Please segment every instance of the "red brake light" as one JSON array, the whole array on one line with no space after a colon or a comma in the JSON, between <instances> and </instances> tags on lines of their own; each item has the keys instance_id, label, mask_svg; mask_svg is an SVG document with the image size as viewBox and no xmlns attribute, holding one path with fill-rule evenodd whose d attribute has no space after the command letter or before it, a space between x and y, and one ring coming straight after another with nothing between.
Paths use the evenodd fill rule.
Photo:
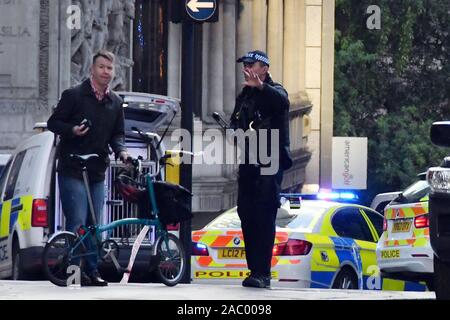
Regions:
<instances>
[{"instance_id":1,"label":"red brake light","mask_svg":"<svg viewBox=\"0 0 450 320\"><path fill-rule=\"evenodd\" d=\"M191 255L194 256L208 256L209 254L207 247L205 244L194 242L192 242L192 250Z\"/></svg>"},{"instance_id":2,"label":"red brake light","mask_svg":"<svg viewBox=\"0 0 450 320\"><path fill-rule=\"evenodd\" d=\"M32 210L32 227L47 227L48 225L47 204L46 200L42 199L36 199L33 201Z\"/></svg>"},{"instance_id":3,"label":"red brake light","mask_svg":"<svg viewBox=\"0 0 450 320\"><path fill-rule=\"evenodd\" d=\"M421 216L415 217L414 222L415 228L424 228L429 227L429 216L427 215L423 215Z\"/></svg>"},{"instance_id":4,"label":"red brake light","mask_svg":"<svg viewBox=\"0 0 450 320\"><path fill-rule=\"evenodd\" d=\"M308 255L312 247L312 243L309 242L304 240L293 239L289 239L288 242L284 243L275 244L272 252L273 256L287 256L302 255Z\"/></svg>"},{"instance_id":5,"label":"red brake light","mask_svg":"<svg viewBox=\"0 0 450 320\"><path fill-rule=\"evenodd\" d=\"M387 221L385 217L383 220L383 231L387 231Z\"/></svg>"}]
</instances>

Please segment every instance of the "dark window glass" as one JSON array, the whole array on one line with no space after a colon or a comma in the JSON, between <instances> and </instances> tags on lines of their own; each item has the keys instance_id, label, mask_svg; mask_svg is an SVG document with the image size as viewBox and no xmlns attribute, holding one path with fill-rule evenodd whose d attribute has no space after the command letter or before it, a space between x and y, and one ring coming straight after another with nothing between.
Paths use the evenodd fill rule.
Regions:
<instances>
[{"instance_id":1,"label":"dark window glass","mask_svg":"<svg viewBox=\"0 0 450 320\"><path fill-rule=\"evenodd\" d=\"M337 234L342 237L350 238L354 239L375 242L372 236L369 228L366 222L360 212L358 208L343 208L336 213L332 219L332 225Z\"/></svg>"},{"instance_id":2,"label":"dark window glass","mask_svg":"<svg viewBox=\"0 0 450 320\"><path fill-rule=\"evenodd\" d=\"M364 211L372 223L376 230L379 237L381 237L381 236L383 232L383 223L384 217L380 214L376 212L366 209L362 210Z\"/></svg>"},{"instance_id":3,"label":"dark window glass","mask_svg":"<svg viewBox=\"0 0 450 320\"><path fill-rule=\"evenodd\" d=\"M133 35L133 58L134 62L133 69L133 91L167 95L167 60L168 38L168 16L167 12L168 0L136 0L135 5L135 15Z\"/></svg>"},{"instance_id":4,"label":"dark window glass","mask_svg":"<svg viewBox=\"0 0 450 320\"><path fill-rule=\"evenodd\" d=\"M15 158L6 184L5 195L3 200L6 201L12 199L14 192L15 187L20 170L22 164L26 153L26 150L17 154L16 158Z\"/></svg>"},{"instance_id":5,"label":"dark window glass","mask_svg":"<svg viewBox=\"0 0 450 320\"><path fill-rule=\"evenodd\" d=\"M2 171L0 174L0 197L2 194L3 190L6 183L7 174L11 165L12 161L12 156L10 159L2 170Z\"/></svg>"}]
</instances>

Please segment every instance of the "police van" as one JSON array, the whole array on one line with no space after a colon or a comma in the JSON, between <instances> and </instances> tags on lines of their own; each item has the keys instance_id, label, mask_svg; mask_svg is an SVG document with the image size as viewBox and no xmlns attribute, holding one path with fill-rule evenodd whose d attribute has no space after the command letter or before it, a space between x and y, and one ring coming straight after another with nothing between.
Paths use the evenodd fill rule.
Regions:
<instances>
[{"instance_id":1,"label":"police van","mask_svg":"<svg viewBox=\"0 0 450 320\"><path fill-rule=\"evenodd\" d=\"M65 228L64 216L61 208L57 183L56 160L56 151L58 139L52 132L45 130L45 123L34 128L41 131L19 144L9 159L0 176L0 278L21 279L30 279L41 273L41 256L44 246L51 235ZM154 170L154 161L165 153L164 144L160 143L161 137L155 133L159 127L172 121L180 108L179 100L164 96L142 93L118 92L123 100L125 119L126 143L130 154L134 157L141 156L147 160L145 170L149 171ZM114 189L114 177L122 165L111 157L111 164L107 171L105 182L105 204L101 223L108 223L116 219L135 217L137 207L124 201ZM119 244L121 248L129 249L140 230L140 226L129 226L116 228L109 236ZM135 127L146 133L151 143L145 142L131 129ZM120 250L119 261L127 260L127 250ZM162 170L160 179L164 179L165 172ZM149 243L148 239L143 244L144 248Z\"/></svg>"}]
</instances>

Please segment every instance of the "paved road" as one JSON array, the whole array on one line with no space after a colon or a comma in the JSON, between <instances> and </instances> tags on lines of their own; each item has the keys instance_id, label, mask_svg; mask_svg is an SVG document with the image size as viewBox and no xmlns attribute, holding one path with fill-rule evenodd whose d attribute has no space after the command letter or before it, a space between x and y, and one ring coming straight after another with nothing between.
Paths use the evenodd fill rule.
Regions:
<instances>
[{"instance_id":1,"label":"paved road","mask_svg":"<svg viewBox=\"0 0 450 320\"><path fill-rule=\"evenodd\" d=\"M14 300L18 299L41 300L112 300L118 299L141 300L179 300L183 301L194 300L297 300L362 300L435 299L435 292L405 292L383 291L342 290L320 289L288 289L282 288L260 289L246 288L236 285L179 284L174 287L168 287L162 284L149 283L143 284L132 283L125 285L114 283L102 288L97 287L67 288L54 286L48 281L0 281L0 300Z\"/></svg>"}]
</instances>

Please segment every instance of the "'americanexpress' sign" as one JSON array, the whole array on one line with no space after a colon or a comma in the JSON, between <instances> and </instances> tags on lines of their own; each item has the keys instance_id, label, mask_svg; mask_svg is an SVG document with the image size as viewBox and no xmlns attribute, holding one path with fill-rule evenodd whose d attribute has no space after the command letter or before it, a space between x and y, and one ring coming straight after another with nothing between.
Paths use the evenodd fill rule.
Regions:
<instances>
[{"instance_id":1,"label":"'americanexpress' sign","mask_svg":"<svg viewBox=\"0 0 450 320\"><path fill-rule=\"evenodd\" d=\"M333 137L332 154L332 189L367 189L367 149L368 141L366 137L362 138L346 137Z\"/></svg>"}]
</instances>

